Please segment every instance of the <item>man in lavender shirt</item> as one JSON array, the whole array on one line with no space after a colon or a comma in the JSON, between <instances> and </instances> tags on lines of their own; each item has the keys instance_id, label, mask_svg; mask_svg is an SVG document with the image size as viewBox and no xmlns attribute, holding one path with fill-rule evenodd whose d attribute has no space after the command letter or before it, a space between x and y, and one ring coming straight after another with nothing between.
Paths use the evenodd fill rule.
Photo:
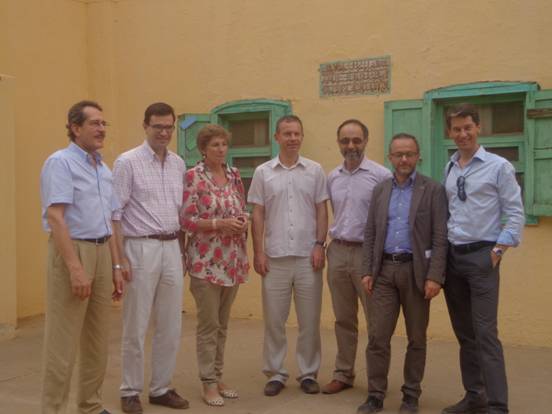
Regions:
<instances>
[{"instance_id":1,"label":"man in lavender shirt","mask_svg":"<svg viewBox=\"0 0 552 414\"><path fill-rule=\"evenodd\" d=\"M368 129L360 120L350 119L343 122L337 129L337 144L345 161L328 175L328 188L334 216L334 222L330 229L331 242L327 250L328 266L328 284L330 289L335 317L335 331L338 349L332 381L322 388L323 393L333 394L352 387L355 376L354 369L358 336L358 306L359 298L366 319L367 315L365 295L361 283L362 246L365 226L373 190L377 184L392 176L388 169L366 158L364 154L368 139Z\"/></svg>"},{"instance_id":2,"label":"man in lavender shirt","mask_svg":"<svg viewBox=\"0 0 552 414\"><path fill-rule=\"evenodd\" d=\"M122 207L114 212L113 217L116 228L120 227L118 242L126 285L123 306L122 362L121 407L125 413L139 414L143 411L139 396L144 386L144 344L150 316L154 323L154 333L152 343L152 364L149 397L149 403L180 409L188 408L188 401L181 397L170 385L180 344L183 270L179 240L180 234L179 213L182 203L185 166L184 161L168 148L174 130L175 116L173 108L168 104L160 102L149 105L145 112L143 126L147 138L141 145L120 155L115 162L113 172L114 188Z\"/></svg>"}]
</instances>

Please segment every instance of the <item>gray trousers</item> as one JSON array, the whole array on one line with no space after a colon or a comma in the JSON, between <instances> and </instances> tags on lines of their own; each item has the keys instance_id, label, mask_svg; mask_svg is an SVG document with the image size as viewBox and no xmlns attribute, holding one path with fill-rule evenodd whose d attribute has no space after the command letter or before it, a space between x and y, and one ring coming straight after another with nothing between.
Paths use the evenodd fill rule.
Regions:
<instances>
[{"instance_id":1,"label":"gray trousers","mask_svg":"<svg viewBox=\"0 0 552 414\"><path fill-rule=\"evenodd\" d=\"M498 338L497 321L499 290L499 266L493 268L490 254L492 245L473 252L461 254L449 248L446 278L444 290L452 325L460 346L460 363L463 385L469 398L487 398L490 412L508 413L508 391L502 346Z\"/></svg>"},{"instance_id":2,"label":"gray trousers","mask_svg":"<svg viewBox=\"0 0 552 414\"><path fill-rule=\"evenodd\" d=\"M416 286L411 262L405 263L396 263L384 261L379 275L375 282L373 292L368 301L369 321L369 341L366 352L368 368L368 395L384 400L388 384L387 380L390 362L390 341L395 329L401 307L403 311L408 340L407 349L404 364L404 383L401 389L403 394L418 398L421 393L421 383L424 374L426 358L426 334L429 318L430 303Z\"/></svg>"},{"instance_id":3,"label":"gray trousers","mask_svg":"<svg viewBox=\"0 0 552 414\"><path fill-rule=\"evenodd\" d=\"M327 278L332 300L335 322L334 326L337 345L337 353L335 361L335 369L333 373L333 378L347 384L353 385L355 374L354 370L358 339L358 310L360 301L364 316L363 320L367 321L366 296L361 284L363 251L361 246L348 246L332 241L327 250L328 267Z\"/></svg>"}]
</instances>

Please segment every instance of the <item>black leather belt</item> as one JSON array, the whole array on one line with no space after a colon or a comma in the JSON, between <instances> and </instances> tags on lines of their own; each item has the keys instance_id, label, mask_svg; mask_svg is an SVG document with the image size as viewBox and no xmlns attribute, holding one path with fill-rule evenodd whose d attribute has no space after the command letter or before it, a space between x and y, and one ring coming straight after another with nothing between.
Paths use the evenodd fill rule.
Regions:
<instances>
[{"instance_id":1,"label":"black leather belt","mask_svg":"<svg viewBox=\"0 0 552 414\"><path fill-rule=\"evenodd\" d=\"M461 254L465 254L477 251L485 247L494 246L497 242L487 241L480 241L476 242L470 243L465 244L457 245L450 244L451 249L455 252Z\"/></svg>"},{"instance_id":2,"label":"black leather belt","mask_svg":"<svg viewBox=\"0 0 552 414\"><path fill-rule=\"evenodd\" d=\"M103 244L109 240L111 236L112 235L107 235L105 236L100 238L92 239L74 239L78 241L83 241L96 244L97 245Z\"/></svg>"},{"instance_id":3,"label":"black leather belt","mask_svg":"<svg viewBox=\"0 0 552 414\"><path fill-rule=\"evenodd\" d=\"M335 239L331 240L339 244L349 247L361 247L363 244L363 242L355 241L350 241L339 239Z\"/></svg>"},{"instance_id":4,"label":"black leather belt","mask_svg":"<svg viewBox=\"0 0 552 414\"><path fill-rule=\"evenodd\" d=\"M383 255L383 259L389 261L391 261L395 263L404 263L409 262L413 260L413 255L410 253L393 253L395 254L384 253Z\"/></svg>"},{"instance_id":5,"label":"black leather belt","mask_svg":"<svg viewBox=\"0 0 552 414\"><path fill-rule=\"evenodd\" d=\"M178 237L179 232L171 232L173 233L162 234L158 234L142 236L142 238L159 240L162 241L168 241L177 239Z\"/></svg>"}]
</instances>

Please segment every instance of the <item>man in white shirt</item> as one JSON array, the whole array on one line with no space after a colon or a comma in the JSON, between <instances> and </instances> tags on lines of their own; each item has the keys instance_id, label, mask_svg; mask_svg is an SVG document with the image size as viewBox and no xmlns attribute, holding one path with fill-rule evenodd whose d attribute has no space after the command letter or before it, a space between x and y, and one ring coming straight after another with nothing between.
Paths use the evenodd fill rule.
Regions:
<instances>
[{"instance_id":1,"label":"man in white shirt","mask_svg":"<svg viewBox=\"0 0 552 414\"><path fill-rule=\"evenodd\" d=\"M304 393L316 394L321 390L316 380L321 360L320 319L322 288L322 270L324 266L325 244L328 223L326 201L328 197L324 171L318 163L300 156L299 152L303 138L303 128L301 120L292 114L278 119L275 136L280 149L279 156L263 164L255 170L247 201L253 204L252 227L254 250L254 268L262 277L262 292L265 327L264 348L264 373L269 379L264 390L265 395L272 396L279 394L289 376L284 366L287 345L285 327L293 295L299 326L299 333L296 350L299 373L298 380Z\"/></svg>"}]
</instances>

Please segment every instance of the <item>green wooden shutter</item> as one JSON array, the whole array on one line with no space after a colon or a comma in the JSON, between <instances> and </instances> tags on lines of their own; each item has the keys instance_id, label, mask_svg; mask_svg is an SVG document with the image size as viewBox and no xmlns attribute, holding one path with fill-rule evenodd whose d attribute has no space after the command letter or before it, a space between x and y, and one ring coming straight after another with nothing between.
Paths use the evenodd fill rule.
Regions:
<instances>
[{"instance_id":1,"label":"green wooden shutter","mask_svg":"<svg viewBox=\"0 0 552 414\"><path fill-rule=\"evenodd\" d=\"M178 137L177 150L179 155L185 160L187 168L193 167L202 157L197 148L196 138L199 131L202 127L210 122L210 114L183 114L178 116Z\"/></svg>"},{"instance_id":2,"label":"green wooden shutter","mask_svg":"<svg viewBox=\"0 0 552 414\"><path fill-rule=\"evenodd\" d=\"M527 153L527 171L525 199L525 205L526 213L536 216L552 216L552 90L528 92L527 99L526 114L528 138Z\"/></svg>"},{"instance_id":3,"label":"green wooden shutter","mask_svg":"<svg viewBox=\"0 0 552 414\"><path fill-rule=\"evenodd\" d=\"M403 132L413 135L417 138L420 146L421 158L418 170L425 175L431 175L431 148L428 123L427 111L423 100L402 100L398 101L387 101L384 105L384 116L385 130L384 134L385 154L387 154L390 141L395 134ZM392 168L386 156L385 163L388 168Z\"/></svg>"}]
</instances>

